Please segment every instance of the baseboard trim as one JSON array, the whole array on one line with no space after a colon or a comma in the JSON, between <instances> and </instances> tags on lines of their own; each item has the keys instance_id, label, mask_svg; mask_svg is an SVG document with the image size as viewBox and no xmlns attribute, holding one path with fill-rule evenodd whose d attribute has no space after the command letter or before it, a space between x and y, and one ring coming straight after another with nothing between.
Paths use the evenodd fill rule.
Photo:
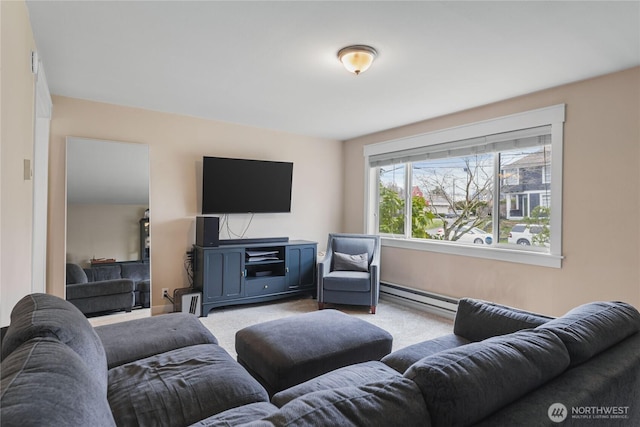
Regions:
<instances>
[{"instance_id":1,"label":"baseboard trim","mask_svg":"<svg viewBox=\"0 0 640 427\"><path fill-rule=\"evenodd\" d=\"M409 305L413 308L420 309L438 315L452 319L454 318L457 310L458 300L454 298L424 291L386 282L380 282L380 294L382 298L385 298Z\"/></svg>"}]
</instances>

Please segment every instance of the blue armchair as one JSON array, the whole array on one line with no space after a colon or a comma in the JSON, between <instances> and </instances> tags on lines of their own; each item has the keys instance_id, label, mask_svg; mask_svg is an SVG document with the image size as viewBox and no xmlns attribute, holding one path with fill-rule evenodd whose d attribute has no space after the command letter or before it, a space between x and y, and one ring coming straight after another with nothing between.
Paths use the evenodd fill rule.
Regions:
<instances>
[{"instance_id":1,"label":"blue armchair","mask_svg":"<svg viewBox=\"0 0 640 427\"><path fill-rule=\"evenodd\" d=\"M370 306L370 313L375 314L379 296L380 266L380 237L374 235L352 234L329 234L326 255L324 259L318 263L318 271L317 294L319 309L323 309L326 303Z\"/></svg>"}]
</instances>

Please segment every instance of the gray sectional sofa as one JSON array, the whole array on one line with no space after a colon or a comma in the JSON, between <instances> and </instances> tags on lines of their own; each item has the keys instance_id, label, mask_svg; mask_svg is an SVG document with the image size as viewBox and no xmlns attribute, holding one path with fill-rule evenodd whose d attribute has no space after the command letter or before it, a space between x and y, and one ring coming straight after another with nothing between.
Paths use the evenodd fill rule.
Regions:
<instances>
[{"instance_id":1,"label":"gray sectional sofa","mask_svg":"<svg viewBox=\"0 0 640 427\"><path fill-rule=\"evenodd\" d=\"M66 264L66 299L80 309L86 315L111 311L131 311L133 307L150 308L150 266L148 262L136 261L126 261L107 264L95 265L89 268L82 268L76 264L70 263Z\"/></svg>"},{"instance_id":2,"label":"gray sectional sofa","mask_svg":"<svg viewBox=\"0 0 640 427\"><path fill-rule=\"evenodd\" d=\"M93 328L83 314L68 301L46 294L32 294L19 301L12 311L10 324L3 336L1 352L0 418L3 426L185 426L226 410L251 403L267 401L268 396L263 387L252 377L221 347L217 345L217 340L194 315L179 313L163 315Z\"/></svg>"},{"instance_id":3,"label":"gray sectional sofa","mask_svg":"<svg viewBox=\"0 0 640 427\"><path fill-rule=\"evenodd\" d=\"M482 301L461 299L455 321L453 334L396 351L379 360L339 368L275 394L269 401L266 391L216 344L216 339L191 315L171 314L92 329L82 315L69 304L54 297L39 294L26 297L13 310L11 323L2 344L2 377L0 415L3 425L51 425L284 426L484 426L601 424L606 415L606 425L637 425L640 417L640 313L630 305L617 302L594 302L576 308L563 316L554 319Z\"/></svg>"}]
</instances>

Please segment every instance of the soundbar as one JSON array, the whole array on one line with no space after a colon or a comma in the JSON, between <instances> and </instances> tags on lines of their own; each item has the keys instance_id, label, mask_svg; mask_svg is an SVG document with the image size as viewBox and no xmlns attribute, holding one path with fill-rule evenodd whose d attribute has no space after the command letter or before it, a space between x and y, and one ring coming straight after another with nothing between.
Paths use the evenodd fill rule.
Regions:
<instances>
[{"instance_id":1,"label":"soundbar","mask_svg":"<svg viewBox=\"0 0 640 427\"><path fill-rule=\"evenodd\" d=\"M252 244L273 243L288 242L290 238L286 237L269 237L265 238L251 238L229 239L219 239L219 246L226 245L235 245Z\"/></svg>"}]
</instances>

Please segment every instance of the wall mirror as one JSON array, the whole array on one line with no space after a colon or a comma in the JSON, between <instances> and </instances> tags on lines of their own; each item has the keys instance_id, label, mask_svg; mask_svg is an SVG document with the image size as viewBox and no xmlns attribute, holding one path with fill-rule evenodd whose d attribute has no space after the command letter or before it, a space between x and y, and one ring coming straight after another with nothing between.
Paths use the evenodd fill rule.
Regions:
<instances>
[{"instance_id":1,"label":"wall mirror","mask_svg":"<svg viewBox=\"0 0 640 427\"><path fill-rule=\"evenodd\" d=\"M70 137L66 139L66 184L67 188L66 225L66 298L89 317L118 312L149 308L151 291L150 264L149 209L149 153L147 144L141 144Z\"/></svg>"}]
</instances>

